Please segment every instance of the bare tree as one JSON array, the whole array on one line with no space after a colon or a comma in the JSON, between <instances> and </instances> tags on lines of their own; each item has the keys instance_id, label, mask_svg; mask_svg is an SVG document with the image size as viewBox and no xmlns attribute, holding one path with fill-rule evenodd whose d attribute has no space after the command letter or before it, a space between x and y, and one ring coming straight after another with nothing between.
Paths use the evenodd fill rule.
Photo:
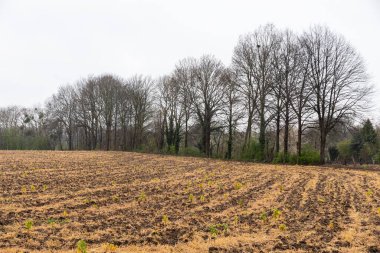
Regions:
<instances>
[{"instance_id":1,"label":"bare tree","mask_svg":"<svg viewBox=\"0 0 380 253\"><path fill-rule=\"evenodd\" d=\"M285 155L288 155L289 145L289 131L291 122L294 118L292 114L291 106L294 98L293 94L299 81L300 69L300 53L298 39L290 30L286 30L281 33L281 40L280 47L275 52L274 62L276 71L276 81L275 94L282 103L278 102L277 113L277 122L279 122L280 114L284 121L283 146ZM279 123L277 123L277 136L276 145L277 145L276 152L279 152ZM297 95L303 96L303 94L299 94Z\"/></svg>"},{"instance_id":2,"label":"bare tree","mask_svg":"<svg viewBox=\"0 0 380 253\"><path fill-rule=\"evenodd\" d=\"M245 148L251 141L252 130L252 126L254 115L256 111L257 102L258 94L258 88L257 84L255 80L255 73L257 58L257 45L253 38L252 34L251 34L240 37L238 44L235 48L232 60L232 67L237 74L237 80L238 87L240 91L244 97L244 104L248 114L247 117L247 125L245 133L244 143L243 147Z\"/></svg>"},{"instance_id":3,"label":"bare tree","mask_svg":"<svg viewBox=\"0 0 380 253\"><path fill-rule=\"evenodd\" d=\"M21 114L20 108L16 106L11 106L4 108L0 108L0 128L7 129L11 128L15 128L19 125L19 121Z\"/></svg>"},{"instance_id":4,"label":"bare tree","mask_svg":"<svg viewBox=\"0 0 380 253\"><path fill-rule=\"evenodd\" d=\"M97 82L99 86L100 103L102 115L106 126L106 150L110 150L111 140L111 131L113 120L113 116L116 104L116 95L117 87L120 87L122 84L120 78L106 74L108 75L103 75L97 78Z\"/></svg>"},{"instance_id":5,"label":"bare tree","mask_svg":"<svg viewBox=\"0 0 380 253\"><path fill-rule=\"evenodd\" d=\"M222 108L223 106L223 98L225 94L226 86L222 78L224 70L222 63L213 56L205 55L199 59L193 69L194 77L194 83L189 92L193 107L199 123L202 129L202 150L206 156L211 156L211 138L210 140L211 133L215 128L215 118Z\"/></svg>"},{"instance_id":6,"label":"bare tree","mask_svg":"<svg viewBox=\"0 0 380 253\"><path fill-rule=\"evenodd\" d=\"M226 85L226 91L225 100L224 104L226 105L223 109L225 116L226 114L227 122L228 135L227 146L227 150L225 158L230 159L232 158L233 145L234 141L234 133L236 130L239 120L243 118L244 115L240 105L241 100L237 82L238 80L238 74L232 71L232 69L226 69L223 77Z\"/></svg>"},{"instance_id":7,"label":"bare tree","mask_svg":"<svg viewBox=\"0 0 380 253\"><path fill-rule=\"evenodd\" d=\"M172 76L163 76L159 81L160 105L163 115L165 129L165 133L168 151L173 145L175 149L175 153L179 153L179 146L181 138L181 134L182 120L184 112L180 99L180 92L181 88Z\"/></svg>"},{"instance_id":8,"label":"bare tree","mask_svg":"<svg viewBox=\"0 0 380 253\"><path fill-rule=\"evenodd\" d=\"M309 81L310 69L310 58L303 45L302 40L298 39L299 48L298 59L298 68L297 66L298 77L291 90L291 94L290 105L295 115L297 123L297 153L298 159L301 155L302 145L302 137L303 133L310 124L310 119L312 115L312 109L309 105L309 100L312 91L311 86Z\"/></svg>"},{"instance_id":9,"label":"bare tree","mask_svg":"<svg viewBox=\"0 0 380 253\"><path fill-rule=\"evenodd\" d=\"M119 99L117 100L118 102L119 114L119 119L121 126L121 132L122 138L121 136L122 141L121 142L122 150L127 150L127 135L128 129L131 124L131 121L133 113L132 104L131 99L132 101L132 95L133 91L128 82L124 81L123 80L123 84L120 88L118 95Z\"/></svg>"},{"instance_id":10,"label":"bare tree","mask_svg":"<svg viewBox=\"0 0 380 253\"><path fill-rule=\"evenodd\" d=\"M278 46L279 42L279 38L278 33L273 25L269 24L263 27L259 27L252 35L257 45L257 50L256 65L254 69L254 75L256 84L257 82L258 96L258 104L259 126L259 141L262 153L264 152L266 143L266 127L271 119L268 115L268 96L272 89L274 81L273 53Z\"/></svg>"},{"instance_id":11,"label":"bare tree","mask_svg":"<svg viewBox=\"0 0 380 253\"><path fill-rule=\"evenodd\" d=\"M325 156L326 140L329 133L335 126L345 118L349 118L354 116L361 110L366 108L368 95L372 92L371 86L367 85L367 76L363 62L360 56L350 44L346 42L344 38L331 32L327 27L315 26L303 35L303 42L308 54L310 58L310 69L309 82L311 83L312 93L310 102L313 109L316 113L320 135L320 162L325 163Z\"/></svg>"},{"instance_id":12,"label":"bare tree","mask_svg":"<svg viewBox=\"0 0 380 253\"><path fill-rule=\"evenodd\" d=\"M151 93L153 85L153 82L150 77L135 76L127 80L131 90L131 100L133 119L132 117L133 127L133 133L131 139L131 145L132 149L140 148L142 143L143 137L146 127L147 122L151 115L152 102L151 100L152 98Z\"/></svg>"},{"instance_id":13,"label":"bare tree","mask_svg":"<svg viewBox=\"0 0 380 253\"><path fill-rule=\"evenodd\" d=\"M76 85L77 100L78 102L76 114L77 126L83 129L85 140L85 144L88 149L97 149L99 142L99 132L101 117L101 110L100 91L98 83L96 78L91 76L86 79L80 80Z\"/></svg>"},{"instance_id":14,"label":"bare tree","mask_svg":"<svg viewBox=\"0 0 380 253\"><path fill-rule=\"evenodd\" d=\"M181 88L179 89L180 95L180 101L183 112L184 122L184 148L188 148L189 122L191 115L191 104L190 91L191 87L194 82L194 75L193 68L195 65L196 60L193 58L187 58L180 61L175 67L173 75L173 81Z\"/></svg>"},{"instance_id":15,"label":"bare tree","mask_svg":"<svg viewBox=\"0 0 380 253\"><path fill-rule=\"evenodd\" d=\"M61 86L58 90L57 94L53 95L50 101L48 106L51 111L51 116L53 117L64 126L68 138L67 141L69 150L73 150L73 137L75 124L75 120L74 116L76 108L75 90L70 84L65 86Z\"/></svg>"}]
</instances>

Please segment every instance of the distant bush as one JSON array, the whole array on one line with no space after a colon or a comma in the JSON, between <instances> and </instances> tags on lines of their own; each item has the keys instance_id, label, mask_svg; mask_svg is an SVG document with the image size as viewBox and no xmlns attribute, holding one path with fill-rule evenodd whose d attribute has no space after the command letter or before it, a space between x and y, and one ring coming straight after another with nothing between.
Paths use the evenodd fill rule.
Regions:
<instances>
[{"instance_id":1,"label":"distant bush","mask_svg":"<svg viewBox=\"0 0 380 253\"><path fill-rule=\"evenodd\" d=\"M364 143L359 153L359 162L362 163L371 163L375 162L376 158L377 158L375 153L376 151L374 147L370 143L366 142L367 143Z\"/></svg>"},{"instance_id":2,"label":"distant bush","mask_svg":"<svg viewBox=\"0 0 380 253\"><path fill-rule=\"evenodd\" d=\"M376 158L376 154L378 151L377 134L370 120L366 120L363 124L362 128L357 131L353 136L351 140L350 150L352 159L354 163L359 162L360 164L365 163L371 163L375 162Z\"/></svg>"},{"instance_id":3,"label":"distant bush","mask_svg":"<svg viewBox=\"0 0 380 253\"><path fill-rule=\"evenodd\" d=\"M336 161L339 156L339 151L337 147L336 146L332 146L328 148L329 155L330 159L332 162Z\"/></svg>"},{"instance_id":4,"label":"distant bush","mask_svg":"<svg viewBox=\"0 0 380 253\"><path fill-rule=\"evenodd\" d=\"M301 154L299 157L295 154L290 154L286 155L282 152L277 153L273 161L273 163L282 164L280 163L292 164L313 165L319 164L320 162L320 157L319 152L310 146L309 145L305 145L302 149Z\"/></svg>"},{"instance_id":5,"label":"distant bush","mask_svg":"<svg viewBox=\"0 0 380 253\"><path fill-rule=\"evenodd\" d=\"M166 153L174 155L175 153L176 155L175 145L172 145L167 148L167 152Z\"/></svg>"},{"instance_id":6,"label":"distant bush","mask_svg":"<svg viewBox=\"0 0 380 253\"><path fill-rule=\"evenodd\" d=\"M337 148L339 152L339 159L343 164L347 164L351 157L351 141L349 140L345 140L343 141L342 141L337 144Z\"/></svg>"},{"instance_id":7,"label":"distant bush","mask_svg":"<svg viewBox=\"0 0 380 253\"><path fill-rule=\"evenodd\" d=\"M376 164L380 164L380 152L378 152L374 157L374 161Z\"/></svg>"},{"instance_id":8,"label":"distant bush","mask_svg":"<svg viewBox=\"0 0 380 253\"><path fill-rule=\"evenodd\" d=\"M200 150L196 147L191 146L191 147L184 148L180 148L179 153L179 155L192 156L202 156L202 154Z\"/></svg>"},{"instance_id":9,"label":"distant bush","mask_svg":"<svg viewBox=\"0 0 380 253\"><path fill-rule=\"evenodd\" d=\"M263 161L264 157L264 155L260 147L260 145L256 140L252 140L243 150L241 154L241 160L252 161Z\"/></svg>"},{"instance_id":10,"label":"distant bush","mask_svg":"<svg viewBox=\"0 0 380 253\"><path fill-rule=\"evenodd\" d=\"M48 150L53 149L52 145L49 142L49 137L41 135L41 136L36 133L32 131L28 131L23 134L19 129L12 128L8 129L0 130L0 149L19 150Z\"/></svg>"},{"instance_id":11,"label":"distant bush","mask_svg":"<svg viewBox=\"0 0 380 253\"><path fill-rule=\"evenodd\" d=\"M273 163L277 164L284 163L290 163L291 157L293 155L288 154L286 155L282 152L278 152L275 156L273 160Z\"/></svg>"},{"instance_id":12,"label":"distant bush","mask_svg":"<svg viewBox=\"0 0 380 253\"><path fill-rule=\"evenodd\" d=\"M315 165L320 163L320 156L319 152L310 146L308 145L306 145L302 148L301 155L298 159L298 164L311 165ZM294 157L291 158L294 159ZM296 155L295 158L297 157Z\"/></svg>"}]
</instances>

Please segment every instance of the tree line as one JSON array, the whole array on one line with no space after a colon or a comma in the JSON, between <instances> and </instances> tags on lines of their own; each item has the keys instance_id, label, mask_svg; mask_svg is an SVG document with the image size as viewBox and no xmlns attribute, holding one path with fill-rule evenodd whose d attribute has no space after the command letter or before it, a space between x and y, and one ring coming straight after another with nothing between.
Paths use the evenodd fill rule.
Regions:
<instances>
[{"instance_id":1,"label":"tree line","mask_svg":"<svg viewBox=\"0 0 380 253\"><path fill-rule=\"evenodd\" d=\"M350 139L358 128L356 123L368 109L372 90L363 60L355 49L340 35L323 26L314 26L301 34L297 34L288 29L279 31L273 24L258 27L254 32L241 36L233 51L232 61L228 67L213 55L205 55L199 58L188 57L179 61L171 73L154 80L147 76L137 75L126 79L112 74L104 74L80 79L75 83L60 87L43 108L32 109L15 107L1 108L0 113L0 148L8 149L113 150L159 152L194 155L232 159L245 159L266 162L288 162L293 159L299 162L303 155L313 153L315 162L333 161L330 150L338 149L337 143Z\"/></svg>"}]
</instances>

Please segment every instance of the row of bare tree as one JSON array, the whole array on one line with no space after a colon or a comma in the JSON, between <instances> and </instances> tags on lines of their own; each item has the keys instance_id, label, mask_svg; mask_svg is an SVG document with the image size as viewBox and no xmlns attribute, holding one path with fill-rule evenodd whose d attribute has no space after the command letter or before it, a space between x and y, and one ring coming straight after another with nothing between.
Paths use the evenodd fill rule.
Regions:
<instances>
[{"instance_id":1,"label":"row of bare tree","mask_svg":"<svg viewBox=\"0 0 380 253\"><path fill-rule=\"evenodd\" d=\"M56 94L54 94L47 104L46 108L47 116L54 125L61 130L58 137L60 145L64 133L66 137L68 149L91 149L120 150L135 149L142 144L143 138L152 110L152 96L153 82L150 78L139 76L135 76L127 80L111 75L102 75L98 77L89 77L78 82L75 86L69 85L61 87Z\"/></svg>"},{"instance_id":2,"label":"row of bare tree","mask_svg":"<svg viewBox=\"0 0 380 253\"><path fill-rule=\"evenodd\" d=\"M371 90L363 61L355 49L341 36L334 33L326 27L315 26L302 34L298 35L289 30L281 31L269 24L258 28L252 33L240 37L239 41L234 50L231 65L227 67L221 61L210 55L203 56L198 59L188 58L179 61L172 73L155 80L148 77L138 76L126 79L111 75L92 76L81 80L75 84L62 87L51 98L44 109L44 125L54 146L59 148L78 149L132 150L144 148L153 151L167 150L176 153L191 146L197 146L205 156L217 155L232 158L235 149L246 149L253 140L258 140L262 161L270 161L276 153L283 152L286 156L295 145L295 152L300 156L302 151L303 137L310 128L319 132L319 142L320 162L324 162L329 133L346 122L356 118L367 108ZM221 144L227 149L218 149ZM291 139L293 131L296 137Z\"/></svg>"}]
</instances>

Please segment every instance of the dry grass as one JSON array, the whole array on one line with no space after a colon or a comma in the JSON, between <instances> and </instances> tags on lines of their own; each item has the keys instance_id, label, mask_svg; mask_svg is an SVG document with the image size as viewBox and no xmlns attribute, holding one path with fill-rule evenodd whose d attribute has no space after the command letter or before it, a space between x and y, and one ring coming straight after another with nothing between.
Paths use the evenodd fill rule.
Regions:
<instances>
[{"instance_id":1,"label":"dry grass","mask_svg":"<svg viewBox=\"0 0 380 253\"><path fill-rule=\"evenodd\" d=\"M77 240L84 239L88 245L88 252L222 252L323 252L379 252L380 241L380 172L368 171L228 162L207 159L176 157L120 152L33 152L1 151L0 156L0 252L19 252L23 250L40 252L75 251ZM27 228L26 221L32 221L32 226Z\"/></svg>"}]
</instances>

